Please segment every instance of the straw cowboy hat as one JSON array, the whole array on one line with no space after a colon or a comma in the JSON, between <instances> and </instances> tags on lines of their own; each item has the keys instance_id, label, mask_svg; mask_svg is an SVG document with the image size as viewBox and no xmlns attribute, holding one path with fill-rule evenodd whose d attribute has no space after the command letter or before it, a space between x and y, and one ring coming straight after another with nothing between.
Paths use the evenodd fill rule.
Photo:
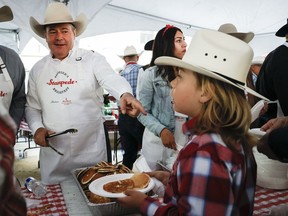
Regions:
<instances>
[{"instance_id":1,"label":"straw cowboy hat","mask_svg":"<svg viewBox=\"0 0 288 216\"><path fill-rule=\"evenodd\" d=\"M233 36L239 39L244 41L244 42L248 43L254 38L254 34L253 32L241 33L243 32L238 32L236 27L232 24L231 23L228 23L221 25L218 30L219 31Z\"/></svg>"},{"instance_id":2,"label":"straw cowboy hat","mask_svg":"<svg viewBox=\"0 0 288 216\"><path fill-rule=\"evenodd\" d=\"M5 6L4 6L0 8L0 22L11 21L13 18L13 14L10 8L11 7Z\"/></svg>"},{"instance_id":3,"label":"straw cowboy hat","mask_svg":"<svg viewBox=\"0 0 288 216\"><path fill-rule=\"evenodd\" d=\"M120 58L125 59L123 58L127 56L131 56L135 55L139 56L143 53L140 52L139 54L134 46L128 46L124 49L124 53L123 55L119 55Z\"/></svg>"},{"instance_id":4,"label":"straw cowboy hat","mask_svg":"<svg viewBox=\"0 0 288 216\"><path fill-rule=\"evenodd\" d=\"M269 100L253 90L247 87L246 86L246 79L251 63L253 56L253 50L248 44L232 36L218 31L205 29L196 32L191 41L190 45L182 59L171 57L159 57L155 60L155 64L160 65L168 65L175 66L193 71L204 75L227 83L265 100Z\"/></svg>"},{"instance_id":5,"label":"straw cowboy hat","mask_svg":"<svg viewBox=\"0 0 288 216\"><path fill-rule=\"evenodd\" d=\"M286 24L279 29L276 33L275 35L279 37L285 37L288 32L288 18L287 20L287 24Z\"/></svg>"},{"instance_id":6,"label":"straw cowboy hat","mask_svg":"<svg viewBox=\"0 0 288 216\"><path fill-rule=\"evenodd\" d=\"M76 29L76 36L78 36L83 33L86 28L87 24L87 19L85 15L86 14L81 13L74 21L71 14L68 9L63 3L55 2L49 4L46 10L44 18L44 22L42 24L38 22L35 18L31 17L30 18L30 25L33 31L39 36L43 38L45 38L45 26L47 25L56 24L67 23L71 23Z\"/></svg>"}]
</instances>

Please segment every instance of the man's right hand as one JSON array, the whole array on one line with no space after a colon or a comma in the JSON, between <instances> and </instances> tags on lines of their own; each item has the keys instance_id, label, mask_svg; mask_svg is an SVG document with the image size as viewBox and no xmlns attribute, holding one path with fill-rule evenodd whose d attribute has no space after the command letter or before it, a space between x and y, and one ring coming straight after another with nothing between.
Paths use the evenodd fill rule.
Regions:
<instances>
[{"instance_id":1,"label":"man's right hand","mask_svg":"<svg viewBox=\"0 0 288 216\"><path fill-rule=\"evenodd\" d=\"M45 128L38 128L35 133L34 136L34 142L38 145L43 146L41 147L46 147L48 146L46 136L50 135L51 134L55 133L55 132L48 130Z\"/></svg>"}]
</instances>

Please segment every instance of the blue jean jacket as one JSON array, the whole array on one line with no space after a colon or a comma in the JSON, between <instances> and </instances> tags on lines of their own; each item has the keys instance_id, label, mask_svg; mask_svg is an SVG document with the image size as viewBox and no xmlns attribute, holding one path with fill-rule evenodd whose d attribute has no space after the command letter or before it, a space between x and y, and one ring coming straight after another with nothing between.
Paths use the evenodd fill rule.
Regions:
<instances>
[{"instance_id":1,"label":"blue jean jacket","mask_svg":"<svg viewBox=\"0 0 288 216\"><path fill-rule=\"evenodd\" d=\"M175 124L175 120L174 111L171 103L172 99L170 94L171 88L166 80L165 80L160 76L155 76L158 70L158 66L154 66L147 69L142 73L140 81L137 87L139 90L139 100L142 104L148 114L147 115L139 114L138 119L144 126L157 136L160 136L161 131L165 128L167 128L172 132L174 132Z\"/></svg>"}]
</instances>

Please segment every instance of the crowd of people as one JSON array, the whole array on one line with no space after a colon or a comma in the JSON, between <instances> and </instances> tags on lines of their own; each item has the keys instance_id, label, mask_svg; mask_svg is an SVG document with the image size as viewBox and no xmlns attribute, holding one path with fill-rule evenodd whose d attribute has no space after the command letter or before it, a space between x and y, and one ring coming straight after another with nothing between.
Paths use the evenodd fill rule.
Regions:
<instances>
[{"instance_id":1,"label":"crowd of people","mask_svg":"<svg viewBox=\"0 0 288 216\"><path fill-rule=\"evenodd\" d=\"M288 163L287 133L288 127L286 85L288 76L284 73L287 67L288 22L276 32L276 36L286 38L285 43L274 50L264 59L253 61L253 51L248 43L255 37L252 32L244 33L238 32L235 26L229 23L221 25L218 30L203 29L196 32L188 48L182 30L176 26L166 25L157 32L156 37L145 45L145 50L152 50L152 58L149 65L142 66L137 63L141 54L132 46L127 46L122 57L126 65L118 75L100 53L75 47L75 39L84 32L87 26L86 14L81 13L74 19L66 5L57 1L49 4L41 22L30 16L30 26L35 33L46 40L50 53L35 64L29 73L27 93L25 87L25 69L18 54L6 47L0 46L0 165L0 215L26 215L27 208L13 172L15 136L21 121L24 117L33 133L35 143L40 146L40 161L41 181L45 184L58 184L71 178L71 170L82 167L92 166L101 161L108 161L110 150L107 146L102 108L104 89L117 100L120 110L118 123L120 138L124 152L122 163L131 169L139 154L143 156L151 170L148 175L157 179L165 185L165 193L162 201L135 190L125 190L126 197L116 199L119 204L147 215L253 215L254 195L256 188L256 172L257 166L251 149L255 147L270 158ZM251 125L251 109L258 100L277 100L283 115L266 121L258 127L267 133L259 140L249 132ZM162 161L164 157L176 153L171 171L158 170L157 161ZM13 13L7 5L0 8L0 22L13 20ZM74 127L78 132L49 138L49 135ZM177 122L180 114L185 117L184 124ZM52 148L59 150L63 155L58 154ZM175 130L180 123L182 130Z\"/></svg>"}]
</instances>

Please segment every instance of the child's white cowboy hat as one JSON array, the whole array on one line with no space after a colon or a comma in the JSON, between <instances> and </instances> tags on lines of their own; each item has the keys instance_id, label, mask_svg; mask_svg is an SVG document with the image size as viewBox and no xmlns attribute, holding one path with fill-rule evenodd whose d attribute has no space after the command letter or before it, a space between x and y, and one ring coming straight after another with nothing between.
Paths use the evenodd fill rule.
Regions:
<instances>
[{"instance_id":1,"label":"child's white cowboy hat","mask_svg":"<svg viewBox=\"0 0 288 216\"><path fill-rule=\"evenodd\" d=\"M13 14L10 8L11 7L5 6L4 6L0 8L0 22L11 21L13 18Z\"/></svg>"},{"instance_id":2,"label":"child's white cowboy hat","mask_svg":"<svg viewBox=\"0 0 288 216\"><path fill-rule=\"evenodd\" d=\"M253 56L253 50L248 44L228 34L217 31L204 29L196 32L191 41L190 45L182 59L171 57L159 57L155 60L155 64L160 65L167 65L174 66L190 70L230 84L236 87L265 100L269 100L263 96L246 86L246 79L251 63Z\"/></svg>"},{"instance_id":3,"label":"child's white cowboy hat","mask_svg":"<svg viewBox=\"0 0 288 216\"><path fill-rule=\"evenodd\" d=\"M86 16L82 12L74 21L69 9L62 3L58 2L54 2L49 4L46 10L44 18L44 21L41 25L35 18L31 17L30 18L30 25L33 31L39 36L43 38L45 38L45 26L53 24L70 23L76 28L76 36L78 36L83 33L86 28L87 24L87 20Z\"/></svg>"},{"instance_id":4,"label":"child's white cowboy hat","mask_svg":"<svg viewBox=\"0 0 288 216\"><path fill-rule=\"evenodd\" d=\"M236 27L232 24L231 23L228 23L221 25L218 30L219 31L233 36L239 39L245 41L243 42L249 43L254 37L254 33L252 32L242 33L244 32L238 32Z\"/></svg>"}]
</instances>

